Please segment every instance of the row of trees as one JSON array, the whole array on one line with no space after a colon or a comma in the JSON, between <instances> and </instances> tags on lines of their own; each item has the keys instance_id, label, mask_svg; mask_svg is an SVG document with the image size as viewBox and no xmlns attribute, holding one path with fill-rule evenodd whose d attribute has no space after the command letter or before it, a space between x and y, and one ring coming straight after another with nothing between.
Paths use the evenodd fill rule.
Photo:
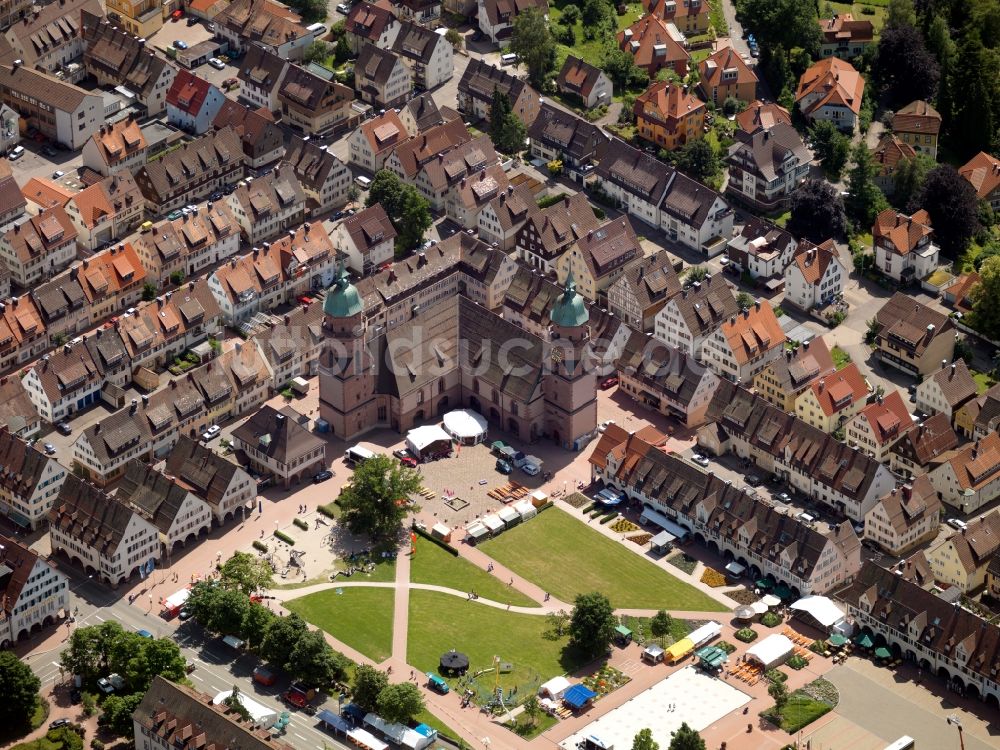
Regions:
<instances>
[{"instance_id":1,"label":"row of trees","mask_svg":"<svg viewBox=\"0 0 1000 750\"><path fill-rule=\"evenodd\" d=\"M78 628L71 634L68 646L61 654L60 664L68 673L80 676L85 684L93 684L97 679L110 673L119 673L126 682L130 692L143 693L147 690L154 675L161 675L168 679L176 681L184 677L186 663L176 643L168 639L147 639L135 632L125 631L117 621L108 621L98 625Z\"/></svg>"},{"instance_id":2,"label":"row of trees","mask_svg":"<svg viewBox=\"0 0 1000 750\"><path fill-rule=\"evenodd\" d=\"M384 720L394 723L406 723L424 709L424 701L419 688L411 682L390 684L388 675L372 666L360 665L356 670L352 688L352 702L366 711L377 713Z\"/></svg>"}]
</instances>

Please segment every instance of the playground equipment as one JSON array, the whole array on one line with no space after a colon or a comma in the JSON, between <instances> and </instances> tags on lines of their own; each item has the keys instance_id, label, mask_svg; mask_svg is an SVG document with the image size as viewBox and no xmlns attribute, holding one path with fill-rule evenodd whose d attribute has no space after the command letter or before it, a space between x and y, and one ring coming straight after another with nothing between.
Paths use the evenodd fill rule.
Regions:
<instances>
[{"instance_id":1,"label":"playground equipment","mask_svg":"<svg viewBox=\"0 0 1000 750\"><path fill-rule=\"evenodd\" d=\"M534 694L541 683L537 674L533 672L525 673L524 668L519 668L514 677L515 665L502 659L499 655L495 655L490 666L469 673L458 680L458 686L465 691L463 700L474 703L483 711L493 714L499 714L509 712L529 696Z\"/></svg>"}]
</instances>

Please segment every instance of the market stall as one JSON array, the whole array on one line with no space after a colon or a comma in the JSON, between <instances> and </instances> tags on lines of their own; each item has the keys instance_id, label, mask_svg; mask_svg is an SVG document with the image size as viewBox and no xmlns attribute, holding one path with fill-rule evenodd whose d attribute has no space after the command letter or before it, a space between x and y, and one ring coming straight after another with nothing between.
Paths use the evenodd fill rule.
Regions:
<instances>
[{"instance_id":1,"label":"market stall","mask_svg":"<svg viewBox=\"0 0 1000 750\"><path fill-rule=\"evenodd\" d=\"M406 441L407 447L419 460L425 460L450 454L452 444L450 435L437 425L424 425L410 430L407 434Z\"/></svg>"},{"instance_id":2,"label":"market stall","mask_svg":"<svg viewBox=\"0 0 1000 750\"><path fill-rule=\"evenodd\" d=\"M489 538L490 532L488 528L482 523L477 521L466 527L466 534L465 541L473 546L478 542L483 540Z\"/></svg>"},{"instance_id":3,"label":"market stall","mask_svg":"<svg viewBox=\"0 0 1000 750\"><path fill-rule=\"evenodd\" d=\"M488 425L487 420L477 413L469 409L460 409L446 413L443 418L444 429L458 442L464 445L474 445L485 441L488 433Z\"/></svg>"},{"instance_id":4,"label":"market stall","mask_svg":"<svg viewBox=\"0 0 1000 750\"><path fill-rule=\"evenodd\" d=\"M791 656L794 650L794 644L786 635L776 633L767 637L757 644L748 649L746 653L747 658L760 664L766 670L782 664Z\"/></svg>"}]
</instances>

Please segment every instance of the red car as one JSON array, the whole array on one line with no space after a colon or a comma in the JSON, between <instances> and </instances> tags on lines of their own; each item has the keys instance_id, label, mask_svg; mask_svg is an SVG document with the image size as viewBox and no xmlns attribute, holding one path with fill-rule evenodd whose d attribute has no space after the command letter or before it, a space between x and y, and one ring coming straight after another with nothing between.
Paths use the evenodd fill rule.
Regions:
<instances>
[{"instance_id":1,"label":"red car","mask_svg":"<svg viewBox=\"0 0 1000 750\"><path fill-rule=\"evenodd\" d=\"M618 385L619 381L617 376L610 376L601 381L600 387L605 390L612 388Z\"/></svg>"}]
</instances>

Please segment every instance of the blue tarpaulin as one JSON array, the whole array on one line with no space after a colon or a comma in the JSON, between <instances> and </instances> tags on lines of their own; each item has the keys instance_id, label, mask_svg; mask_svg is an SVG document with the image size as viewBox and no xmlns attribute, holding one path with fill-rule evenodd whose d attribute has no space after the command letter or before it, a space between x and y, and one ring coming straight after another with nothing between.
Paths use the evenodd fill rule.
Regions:
<instances>
[{"instance_id":1,"label":"blue tarpaulin","mask_svg":"<svg viewBox=\"0 0 1000 750\"><path fill-rule=\"evenodd\" d=\"M583 707L597 696L597 693L591 690L582 684L576 684L569 688L564 694L562 698L563 702L575 709L579 709Z\"/></svg>"},{"instance_id":2,"label":"blue tarpaulin","mask_svg":"<svg viewBox=\"0 0 1000 750\"><path fill-rule=\"evenodd\" d=\"M317 714L317 718L322 722L328 725L334 729L345 733L353 727L343 718L330 710L322 709Z\"/></svg>"}]
</instances>

